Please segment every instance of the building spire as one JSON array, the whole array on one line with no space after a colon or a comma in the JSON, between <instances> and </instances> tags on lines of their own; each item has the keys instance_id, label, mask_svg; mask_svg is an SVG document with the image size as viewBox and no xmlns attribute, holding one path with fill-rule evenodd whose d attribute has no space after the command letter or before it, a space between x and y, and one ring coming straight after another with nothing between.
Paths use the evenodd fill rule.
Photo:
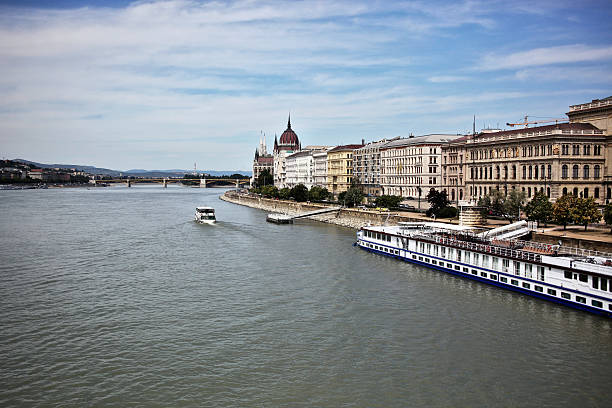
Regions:
<instances>
[{"instance_id":1,"label":"building spire","mask_svg":"<svg viewBox=\"0 0 612 408\"><path fill-rule=\"evenodd\" d=\"M289 111L288 125L288 129L291 129L290 117L290 113Z\"/></svg>"}]
</instances>

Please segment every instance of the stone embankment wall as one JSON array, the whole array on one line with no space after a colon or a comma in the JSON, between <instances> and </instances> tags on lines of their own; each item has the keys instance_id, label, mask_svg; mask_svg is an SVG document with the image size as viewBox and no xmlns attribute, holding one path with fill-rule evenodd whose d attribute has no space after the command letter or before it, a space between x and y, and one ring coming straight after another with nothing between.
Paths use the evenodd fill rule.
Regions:
<instances>
[{"instance_id":1,"label":"stone embankment wall","mask_svg":"<svg viewBox=\"0 0 612 408\"><path fill-rule=\"evenodd\" d=\"M375 225L381 225L385 223L389 225L395 225L399 222L412 221L421 221L420 219L394 215L389 216L385 213L354 209L341 209L340 211L308 217L310 219L351 228L358 229L368 224ZM290 201L271 199L232 192L228 191L220 197L222 200L259 209L270 212L292 215L330 207L334 207L334 205L327 205L316 203L301 203Z\"/></svg>"}]
</instances>

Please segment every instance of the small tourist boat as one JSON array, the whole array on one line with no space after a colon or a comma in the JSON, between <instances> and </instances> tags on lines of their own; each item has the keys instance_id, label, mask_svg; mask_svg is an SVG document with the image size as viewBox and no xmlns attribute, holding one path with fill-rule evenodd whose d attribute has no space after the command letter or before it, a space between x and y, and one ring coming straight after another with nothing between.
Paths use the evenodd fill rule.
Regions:
<instances>
[{"instance_id":1,"label":"small tourist boat","mask_svg":"<svg viewBox=\"0 0 612 408\"><path fill-rule=\"evenodd\" d=\"M196 207L195 218L196 222L204 224L213 224L216 222L215 211L212 207Z\"/></svg>"}]
</instances>

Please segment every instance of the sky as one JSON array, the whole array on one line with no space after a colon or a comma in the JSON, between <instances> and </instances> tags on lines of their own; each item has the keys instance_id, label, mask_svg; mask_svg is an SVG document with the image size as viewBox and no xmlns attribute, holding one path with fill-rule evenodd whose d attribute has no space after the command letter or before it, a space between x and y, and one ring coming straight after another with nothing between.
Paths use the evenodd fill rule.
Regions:
<instances>
[{"instance_id":1,"label":"sky","mask_svg":"<svg viewBox=\"0 0 612 408\"><path fill-rule=\"evenodd\" d=\"M319 1L197 1L193 0L137 1L18 0L0 2L0 154L7 159L19 158L45 163L83 164L116 169L185 169L228 170L249 170L262 131L270 151L275 136L286 130L288 113L303 146L348 144L398 136L471 132L474 114L477 129L521 121L526 114L531 121L565 117L570 105L612 96L612 1L514 1L510 0L424 1L329 0Z\"/></svg>"}]
</instances>

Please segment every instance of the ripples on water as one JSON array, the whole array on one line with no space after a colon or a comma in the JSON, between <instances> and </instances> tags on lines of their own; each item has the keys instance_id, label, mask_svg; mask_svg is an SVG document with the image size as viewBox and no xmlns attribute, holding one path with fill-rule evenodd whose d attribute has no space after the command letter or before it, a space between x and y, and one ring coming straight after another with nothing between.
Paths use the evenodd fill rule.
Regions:
<instances>
[{"instance_id":1,"label":"ripples on water","mask_svg":"<svg viewBox=\"0 0 612 408\"><path fill-rule=\"evenodd\" d=\"M0 191L0 304L1 406L330 406L609 406L608 387L612 372L612 328L609 320L361 251L351 246L355 238L353 230L306 221L281 226L266 223L263 212L218 201L219 189L136 187L83 189ZM212 205L217 209L218 225L198 225L192 221L196 205Z\"/></svg>"}]
</instances>

